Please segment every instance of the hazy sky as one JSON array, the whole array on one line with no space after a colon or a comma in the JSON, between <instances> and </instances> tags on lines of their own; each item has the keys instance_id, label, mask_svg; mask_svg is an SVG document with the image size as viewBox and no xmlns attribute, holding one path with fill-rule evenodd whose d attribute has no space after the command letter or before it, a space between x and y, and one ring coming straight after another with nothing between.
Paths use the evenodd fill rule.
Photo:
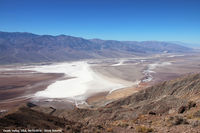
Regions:
<instances>
[{"instance_id":1,"label":"hazy sky","mask_svg":"<svg viewBox=\"0 0 200 133\"><path fill-rule=\"evenodd\" d=\"M147 40L180 41L196 43L200 43L200 0L0 0L0 31L7 31L30 32L38 34L47 34L56 35L63 34L88 38L95 38L119 40L134 40L138 41Z\"/></svg>"}]
</instances>

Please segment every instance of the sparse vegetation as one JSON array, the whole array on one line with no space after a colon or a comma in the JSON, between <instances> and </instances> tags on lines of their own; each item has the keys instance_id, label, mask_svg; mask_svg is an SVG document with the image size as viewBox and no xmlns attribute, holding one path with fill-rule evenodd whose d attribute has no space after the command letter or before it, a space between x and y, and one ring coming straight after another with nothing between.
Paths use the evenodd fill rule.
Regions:
<instances>
[{"instance_id":1,"label":"sparse vegetation","mask_svg":"<svg viewBox=\"0 0 200 133\"><path fill-rule=\"evenodd\" d=\"M105 130L108 132L113 132L113 128L110 127Z\"/></svg>"},{"instance_id":2,"label":"sparse vegetation","mask_svg":"<svg viewBox=\"0 0 200 133\"><path fill-rule=\"evenodd\" d=\"M125 120L120 120L113 122L114 127L115 126L124 127L128 127L129 125L129 121Z\"/></svg>"},{"instance_id":3,"label":"sparse vegetation","mask_svg":"<svg viewBox=\"0 0 200 133\"><path fill-rule=\"evenodd\" d=\"M153 132L154 131L153 128L151 128L141 125L142 126L137 126L136 129L137 132L146 133Z\"/></svg>"},{"instance_id":4,"label":"sparse vegetation","mask_svg":"<svg viewBox=\"0 0 200 133\"><path fill-rule=\"evenodd\" d=\"M167 121L168 122L170 126L184 124L189 124L187 120L188 119L186 119L181 116L176 116L174 117L169 117Z\"/></svg>"}]
</instances>

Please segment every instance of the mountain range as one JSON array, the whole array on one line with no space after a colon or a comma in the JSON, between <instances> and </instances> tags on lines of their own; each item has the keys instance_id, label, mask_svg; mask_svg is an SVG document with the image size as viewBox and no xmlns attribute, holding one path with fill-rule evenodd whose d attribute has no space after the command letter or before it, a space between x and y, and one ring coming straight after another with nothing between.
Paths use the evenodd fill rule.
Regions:
<instances>
[{"instance_id":1,"label":"mountain range","mask_svg":"<svg viewBox=\"0 0 200 133\"><path fill-rule=\"evenodd\" d=\"M42 62L64 61L84 59L99 58L127 57L130 57L138 55L145 55L165 52L172 53L177 53L191 52L192 49L179 45L175 43L168 42L150 41L136 42L138 41L119 41L111 40L89 39L85 39L83 38L64 35L53 36L51 35L38 35L30 33L22 32L0 32L0 64L19 63Z\"/></svg>"}]
</instances>

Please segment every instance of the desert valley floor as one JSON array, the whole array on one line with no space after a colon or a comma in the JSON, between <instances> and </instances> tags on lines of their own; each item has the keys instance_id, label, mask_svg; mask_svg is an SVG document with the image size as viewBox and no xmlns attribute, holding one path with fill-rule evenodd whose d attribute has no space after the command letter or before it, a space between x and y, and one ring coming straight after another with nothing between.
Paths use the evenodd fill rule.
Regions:
<instances>
[{"instance_id":1,"label":"desert valley floor","mask_svg":"<svg viewBox=\"0 0 200 133\"><path fill-rule=\"evenodd\" d=\"M29 101L37 105L56 108L67 109L71 109L75 106L82 108L91 108L103 106L115 100L126 97L136 92L159 82L176 78L185 74L199 72L200 66L200 61L199 54L187 54L183 55L179 54L166 54L156 55L145 57L124 58L96 59L84 60L72 62L52 63L25 64L21 65L4 65L0 66L0 101L1 113L6 112L9 110Z\"/></svg>"}]
</instances>

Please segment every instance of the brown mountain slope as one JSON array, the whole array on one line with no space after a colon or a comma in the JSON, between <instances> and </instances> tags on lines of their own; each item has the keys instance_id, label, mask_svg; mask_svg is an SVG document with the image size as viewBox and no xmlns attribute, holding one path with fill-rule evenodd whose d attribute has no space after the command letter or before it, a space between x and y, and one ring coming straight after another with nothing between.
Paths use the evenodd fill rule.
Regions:
<instances>
[{"instance_id":1,"label":"brown mountain slope","mask_svg":"<svg viewBox=\"0 0 200 133\"><path fill-rule=\"evenodd\" d=\"M27 131L30 130L34 129L35 130L41 130L43 133L44 129L50 130L53 132L61 132L59 131L70 133L78 133L84 130L92 131L93 130L98 130L99 127L94 125L95 126L87 126L86 123L75 122L67 119L63 118L56 117L49 114L47 114L33 110L29 107L21 107L19 110L13 113L7 115L2 118L0 118L0 132L5 132L5 130L9 130L16 129L20 130L22 129L26 129ZM33 132L39 132L37 131L30 131Z\"/></svg>"},{"instance_id":2,"label":"brown mountain slope","mask_svg":"<svg viewBox=\"0 0 200 133\"><path fill-rule=\"evenodd\" d=\"M51 114L55 117L59 117L63 119L64 123L69 121L72 122L79 123L79 127L74 127L79 129L80 132L112 132L116 133L127 132L155 132L162 133L169 132L173 133L192 132L196 133L200 131L200 91L200 74L192 74L173 80L163 82L159 84L146 89L132 95L127 98L121 99L112 103L108 104L107 106L96 109L80 109L76 108L72 111L60 110L56 110ZM8 121L7 125L17 126L11 122L16 120L10 121L10 117L5 117ZM42 109L37 106L27 110L39 110L37 112ZM66 131L66 127L59 127ZM48 112L48 109L44 109L43 112ZM0 121L1 127L4 121ZM23 123L27 119L20 121ZM27 122L31 123L31 120ZM18 115L15 113L17 118ZM44 119L41 117L42 121Z\"/></svg>"},{"instance_id":3,"label":"brown mountain slope","mask_svg":"<svg viewBox=\"0 0 200 133\"><path fill-rule=\"evenodd\" d=\"M97 124L104 125L106 129L111 126L115 133L124 131L129 132L136 132L138 127L139 129L142 124L148 129L143 130L152 130L160 132L165 132L169 131L174 133L175 132L182 132L182 130L194 131L194 132L199 130L199 126L194 126L199 124L200 122L198 119L200 118L198 115L193 115L199 113L200 105L200 74L190 74L171 81L166 81L159 84L146 89L134 94L127 98L121 99L110 104L105 107L97 109L90 110L84 109L76 109L70 112L55 112L54 116L55 115L64 117L78 121L90 124ZM184 125L187 129L183 128Z\"/></svg>"}]
</instances>

